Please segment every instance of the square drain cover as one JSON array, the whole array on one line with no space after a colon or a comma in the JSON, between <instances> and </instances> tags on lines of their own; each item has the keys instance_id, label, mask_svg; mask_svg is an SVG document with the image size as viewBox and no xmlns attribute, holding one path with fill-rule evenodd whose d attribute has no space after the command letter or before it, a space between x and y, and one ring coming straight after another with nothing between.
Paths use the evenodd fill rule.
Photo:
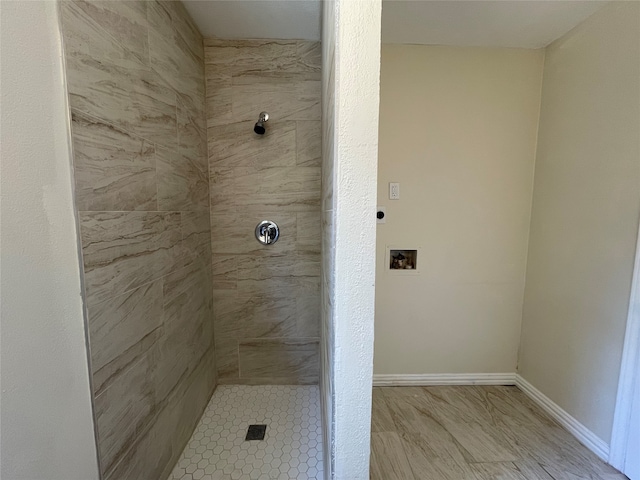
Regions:
<instances>
[{"instance_id":1,"label":"square drain cover","mask_svg":"<svg viewBox=\"0 0 640 480\"><path fill-rule=\"evenodd\" d=\"M265 435L266 431L266 425L250 425L246 434L245 441L256 440L264 440Z\"/></svg>"}]
</instances>

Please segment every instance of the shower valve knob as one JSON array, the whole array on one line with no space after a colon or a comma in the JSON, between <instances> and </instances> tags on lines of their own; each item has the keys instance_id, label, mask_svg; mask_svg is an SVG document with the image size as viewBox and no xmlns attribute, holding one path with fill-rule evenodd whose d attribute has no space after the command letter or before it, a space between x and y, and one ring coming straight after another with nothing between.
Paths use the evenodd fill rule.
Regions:
<instances>
[{"instance_id":1,"label":"shower valve knob","mask_svg":"<svg viewBox=\"0 0 640 480\"><path fill-rule=\"evenodd\" d=\"M279 228L276 223L272 221L264 220L257 225L255 230L255 234L256 238L261 244L265 245L269 245L274 243L278 240L279 236Z\"/></svg>"}]
</instances>

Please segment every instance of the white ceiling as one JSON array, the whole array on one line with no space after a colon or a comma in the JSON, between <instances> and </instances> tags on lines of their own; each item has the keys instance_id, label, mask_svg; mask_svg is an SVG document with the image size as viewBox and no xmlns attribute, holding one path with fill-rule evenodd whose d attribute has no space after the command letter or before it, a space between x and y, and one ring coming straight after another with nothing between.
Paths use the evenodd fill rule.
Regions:
<instances>
[{"instance_id":1,"label":"white ceiling","mask_svg":"<svg viewBox=\"0 0 640 480\"><path fill-rule=\"evenodd\" d=\"M320 40L321 12L321 2L317 0L183 0L184 4L199 28L203 36L233 39L238 38L262 38Z\"/></svg>"},{"instance_id":2,"label":"white ceiling","mask_svg":"<svg viewBox=\"0 0 640 480\"><path fill-rule=\"evenodd\" d=\"M570 30L604 5L607 1L577 0L383 0L382 39L384 43L534 48L544 47ZM321 0L182 0L204 36L224 38L268 38L320 40Z\"/></svg>"},{"instance_id":3,"label":"white ceiling","mask_svg":"<svg viewBox=\"0 0 640 480\"><path fill-rule=\"evenodd\" d=\"M382 33L383 43L502 47L541 48L546 46L569 31L607 3L602 1L529 0L491 1L482 0L468 1L453 0L447 1L411 1L387 0L383 2Z\"/></svg>"}]
</instances>

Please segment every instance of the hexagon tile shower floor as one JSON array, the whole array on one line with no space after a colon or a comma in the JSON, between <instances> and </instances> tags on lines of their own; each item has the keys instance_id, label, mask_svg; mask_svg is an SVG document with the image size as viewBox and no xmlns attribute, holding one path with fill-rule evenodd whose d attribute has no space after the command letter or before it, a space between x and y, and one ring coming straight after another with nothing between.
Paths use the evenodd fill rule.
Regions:
<instances>
[{"instance_id":1,"label":"hexagon tile shower floor","mask_svg":"<svg viewBox=\"0 0 640 480\"><path fill-rule=\"evenodd\" d=\"M174 480L196 480L249 479L253 480L322 479L322 435L321 431L319 390L317 386L300 386L278 385L259 386L223 385L216 389L192 437L182 454L170 478ZM248 428L252 424L267 425L265 440L245 440Z\"/></svg>"}]
</instances>

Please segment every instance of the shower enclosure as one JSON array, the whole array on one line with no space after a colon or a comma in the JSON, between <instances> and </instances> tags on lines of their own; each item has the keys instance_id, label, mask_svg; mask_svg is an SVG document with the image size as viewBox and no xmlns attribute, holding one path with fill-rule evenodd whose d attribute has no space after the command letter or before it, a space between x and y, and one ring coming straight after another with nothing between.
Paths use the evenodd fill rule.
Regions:
<instances>
[{"instance_id":1,"label":"shower enclosure","mask_svg":"<svg viewBox=\"0 0 640 480\"><path fill-rule=\"evenodd\" d=\"M322 458L318 394L320 314L321 51L319 42L203 39L181 2L131 1L63 1L59 3L70 108L76 205L80 227L94 407L101 474L105 480L168 478L215 390L204 420L211 428L199 428L197 442L207 435L218 442L229 418L215 409L234 408L237 427L255 421L267 423L266 437L295 464L303 457ZM207 460L213 474L217 463L224 463L229 474L239 469L222 452L235 446L212 442L210 457L188 457L188 447L182 460ZM256 239L256 226L267 219L279 228L278 240L266 229L267 246ZM286 440L312 444L298 449L283 446ZM313 478L322 475L322 465L314 462ZM252 453L251 445L243 443L237 447ZM288 411L297 422L289 426ZM221 422L219 432L211 419Z\"/></svg>"}]
</instances>

